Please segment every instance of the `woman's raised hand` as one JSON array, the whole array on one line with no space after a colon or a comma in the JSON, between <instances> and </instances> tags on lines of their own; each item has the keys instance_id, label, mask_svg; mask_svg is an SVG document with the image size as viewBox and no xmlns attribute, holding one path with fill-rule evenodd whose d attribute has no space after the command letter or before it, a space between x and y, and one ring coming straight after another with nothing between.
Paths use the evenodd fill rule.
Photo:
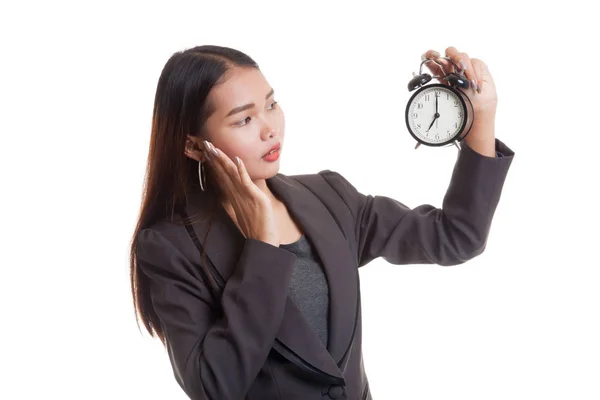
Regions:
<instances>
[{"instance_id":1,"label":"woman's raised hand","mask_svg":"<svg viewBox=\"0 0 600 400\"><path fill-rule=\"evenodd\" d=\"M250 178L243 162L238 156L235 163L222 151L216 148L209 142L205 140L204 146L217 183L226 200L234 210L238 226L245 237L260 240L278 247L280 242L275 216L271 201L267 196Z\"/></svg>"},{"instance_id":2,"label":"woman's raised hand","mask_svg":"<svg viewBox=\"0 0 600 400\"><path fill-rule=\"evenodd\" d=\"M470 88L465 92L469 97L473 105L476 118L494 118L498 99L494 81L490 72L487 66L482 60L475 58L470 58L466 52L461 52L452 45L445 50L445 56L451 59L454 63L458 65L462 72L470 82ZM456 72L453 64L448 60L440 58L440 53L434 50L427 50L422 56L422 61L426 59L431 59L442 65L445 73ZM424 65L434 74L441 76L444 75L439 66L432 62L426 62ZM441 83L448 84L447 80L441 79Z\"/></svg>"}]
</instances>

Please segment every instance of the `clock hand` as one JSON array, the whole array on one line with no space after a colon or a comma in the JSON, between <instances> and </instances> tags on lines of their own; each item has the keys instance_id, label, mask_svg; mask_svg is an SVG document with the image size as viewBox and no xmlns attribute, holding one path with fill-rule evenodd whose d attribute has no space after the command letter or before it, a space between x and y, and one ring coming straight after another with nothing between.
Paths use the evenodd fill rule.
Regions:
<instances>
[{"instance_id":1,"label":"clock hand","mask_svg":"<svg viewBox=\"0 0 600 400\"><path fill-rule=\"evenodd\" d=\"M428 128L426 132L430 132L429 131L431 127L437 119L438 117L438 115L437 112L432 122Z\"/></svg>"},{"instance_id":2,"label":"clock hand","mask_svg":"<svg viewBox=\"0 0 600 400\"><path fill-rule=\"evenodd\" d=\"M436 100L436 111L434 117L434 119L429 127L426 132L429 132L430 129L439 117L440 116L438 112L438 97L440 97L436 94L435 96ZM437 123L436 126L437 128Z\"/></svg>"},{"instance_id":3,"label":"clock hand","mask_svg":"<svg viewBox=\"0 0 600 400\"><path fill-rule=\"evenodd\" d=\"M439 119L438 106L438 97L440 96L436 95L435 98L436 96L436 120L435 118L436 124L436 130L438 126L437 121L438 117Z\"/></svg>"}]
</instances>

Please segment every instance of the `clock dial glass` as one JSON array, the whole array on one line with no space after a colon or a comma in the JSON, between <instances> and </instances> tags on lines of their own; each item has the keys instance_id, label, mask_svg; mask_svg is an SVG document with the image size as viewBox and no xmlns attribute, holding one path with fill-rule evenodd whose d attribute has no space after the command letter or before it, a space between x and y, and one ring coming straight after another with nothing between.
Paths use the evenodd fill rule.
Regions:
<instances>
[{"instance_id":1,"label":"clock dial glass","mask_svg":"<svg viewBox=\"0 0 600 400\"><path fill-rule=\"evenodd\" d=\"M431 87L433 88L423 90L413 98L409 108L408 122L413 133L422 140L429 143L442 143L447 141L458 134L463 124L464 118L464 111L462 103L458 96L450 90L438 87Z\"/></svg>"}]
</instances>

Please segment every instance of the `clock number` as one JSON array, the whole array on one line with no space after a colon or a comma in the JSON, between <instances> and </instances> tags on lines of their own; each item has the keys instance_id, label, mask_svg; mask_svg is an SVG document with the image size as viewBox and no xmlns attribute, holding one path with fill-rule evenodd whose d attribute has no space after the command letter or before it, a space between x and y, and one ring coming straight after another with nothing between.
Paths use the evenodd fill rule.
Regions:
<instances>
[{"instance_id":1,"label":"clock number","mask_svg":"<svg viewBox=\"0 0 600 400\"><path fill-rule=\"evenodd\" d=\"M426 101L429 101L430 99L429 94L427 94L424 96L424 100Z\"/></svg>"},{"instance_id":2,"label":"clock number","mask_svg":"<svg viewBox=\"0 0 600 400\"><path fill-rule=\"evenodd\" d=\"M423 108L423 104L422 103L418 103L417 105L417 109L422 109Z\"/></svg>"},{"instance_id":3,"label":"clock number","mask_svg":"<svg viewBox=\"0 0 600 400\"><path fill-rule=\"evenodd\" d=\"M435 95L436 97L440 96L441 92L438 90L435 91Z\"/></svg>"},{"instance_id":4,"label":"clock number","mask_svg":"<svg viewBox=\"0 0 600 400\"><path fill-rule=\"evenodd\" d=\"M412 114L413 118L417 118L418 116L418 114L416 113L414 113Z\"/></svg>"}]
</instances>

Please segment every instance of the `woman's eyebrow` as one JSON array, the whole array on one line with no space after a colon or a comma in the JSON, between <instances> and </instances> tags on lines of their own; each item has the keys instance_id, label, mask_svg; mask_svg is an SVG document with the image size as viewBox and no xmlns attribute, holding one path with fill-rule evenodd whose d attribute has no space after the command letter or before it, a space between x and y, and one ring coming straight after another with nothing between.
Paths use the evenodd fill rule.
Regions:
<instances>
[{"instance_id":1,"label":"woman's eyebrow","mask_svg":"<svg viewBox=\"0 0 600 400\"><path fill-rule=\"evenodd\" d=\"M255 103L250 103L245 105L236 107L231 110L225 117L226 118L230 117L230 116L235 114L246 110L247 109L255 107ZM271 89L269 93L268 92L264 99L267 99L272 95L274 94L274 89Z\"/></svg>"}]
</instances>

